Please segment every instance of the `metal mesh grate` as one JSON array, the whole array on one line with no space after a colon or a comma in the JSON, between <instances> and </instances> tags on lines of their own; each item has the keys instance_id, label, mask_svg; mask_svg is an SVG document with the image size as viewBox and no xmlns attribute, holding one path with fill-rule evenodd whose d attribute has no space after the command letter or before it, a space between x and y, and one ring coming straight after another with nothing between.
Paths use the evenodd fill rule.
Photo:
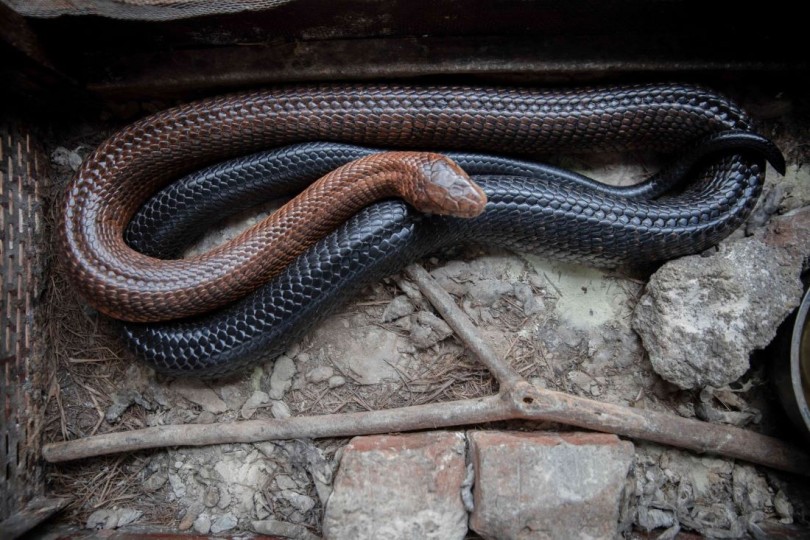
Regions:
<instances>
[{"instance_id":1,"label":"metal mesh grate","mask_svg":"<svg viewBox=\"0 0 810 540\"><path fill-rule=\"evenodd\" d=\"M40 191L44 187L46 162L41 152L34 148L30 135L12 127L0 124L0 294L0 407L0 522L20 510L30 499L43 493L43 482L39 462L44 376L43 369L42 338L37 334L41 325L36 313L41 290L44 260L42 241L44 227Z\"/></svg>"},{"instance_id":2,"label":"metal mesh grate","mask_svg":"<svg viewBox=\"0 0 810 540\"><path fill-rule=\"evenodd\" d=\"M200 16L272 9L295 0L85 0L78 2L67 0L0 0L15 11L24 16L49 18L65 15L98 15L112 18L136 20L150 20L154 21L182 19Z\"/></svg>"}]
</instances>

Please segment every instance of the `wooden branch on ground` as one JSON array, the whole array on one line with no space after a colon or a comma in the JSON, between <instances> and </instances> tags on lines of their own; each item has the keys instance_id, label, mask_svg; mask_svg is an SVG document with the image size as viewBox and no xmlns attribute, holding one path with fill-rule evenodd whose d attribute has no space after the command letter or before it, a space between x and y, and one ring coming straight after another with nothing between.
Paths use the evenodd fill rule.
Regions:
<instances>
[{"instance_id":1,"label":"wooden branch on ground","mask_svg":"<svg viewBox=\"0 0 810 540\"><path fill-rule=\"evenodd\" d=\"M229 443L247 443L281 439L338 437L451 427L505 420L550 421L645 440L694 451L739 459L803 475L810 475L810 456L798 449L776 439L743 429L683 418L675 415L611 404L535 387L524 380L480 338L474 325L449 296L423 268L413 265L406 271L462 340L494 374L500 385L500 393L490 397L376 411L220 424L161 426L126 432L101 435L46 445L42 454L47 461L60 462L114 453L169 446L194 446Z\"/></svg>"}]
</instances>

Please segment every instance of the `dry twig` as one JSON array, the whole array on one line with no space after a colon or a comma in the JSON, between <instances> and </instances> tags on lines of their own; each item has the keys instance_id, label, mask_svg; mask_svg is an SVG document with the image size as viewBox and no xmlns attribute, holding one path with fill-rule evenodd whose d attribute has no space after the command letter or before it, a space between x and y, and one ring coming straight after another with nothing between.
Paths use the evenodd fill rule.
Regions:
<instances>
[{"instance_id":1,"label":"dry twig","mask_svg":"<svg viewBox=\"0 0 810 540\"><path fill-rule=\"evenodd\" d=\"M391 409L320 416L303 416L277 420L260 420L224 424L159 426L123 433L114 433L48 445L42 450L46 461L57 462L148 448L185 445L194 446L227 443L246 443L282 439L332 437L429 429L515 419L554 422L656 442L700 452L732 457L804 475L810 474L810 456L781 441L746 430L689 419L658 412L604 403L563 393L537 388L525 381L482 340L472 323L443 289L420 266L412 265L407 272L460 338L492 372L500 383L500 393L490 397Z\"/></svg>"}]
</instances>

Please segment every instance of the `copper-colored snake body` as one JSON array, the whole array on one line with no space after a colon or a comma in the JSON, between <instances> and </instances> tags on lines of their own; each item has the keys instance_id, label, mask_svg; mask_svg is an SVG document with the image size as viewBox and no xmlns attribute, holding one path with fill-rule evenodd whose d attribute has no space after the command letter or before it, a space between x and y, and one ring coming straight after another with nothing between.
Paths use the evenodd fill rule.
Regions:
<instances>
[{"instance_id":1,"label":"copper-colored snake body","mask_svg":"<svg viewBox=\"0 0 810 540\"><path fill-rule=\"evenodd\" d=\"M93 196L109 201L99 207L93 219L100 231L96 245L84 244L88 249L72 251L75 272L93 273L91 280L84 277L77 280L77 285L89 303L102 312L117 319L138 322L158 321L189 316L211 310L241 297L270 279L313 244L355 213L373 201L399 196L424 213L462 217L472 217L482 213L487 197L455 163L437 154L410 152L384 152L360 159L340 167L320 179L276 212L230 241L201 255L185 259L165 260L152 258L131 249L124 243L123 230L140 204L136 198L115 197L116 186L109 183L98 184ZM111 254L103 263L99 252Z\"/></svg>"},{"instance_id":2,"label":"copper-colored snake body","mask_svg":"<svg viewBox=\"0 0 810 540\"><path fill-rule=\"evenodd\" d=\"M530 155L553 152L623 150L642 148L671 151L710 133L751 128L747 117L735 106L716 94L690 86L652 85L566 91L504 88L321 85L239 94L184 105L150 116L113 135L86 160L68 190L60 239L71 279L87 302L113 317L134 321L164 320L206 311L237 298L267 279L357 208L375 198L393 196L391 176L410 179L434 168L464 185L466 175L451 163L437 156L409 153L404 161L373 156L333 173L325 183L343 193L338 199L315 188L315 199L302 199L264 225L205 255L186 261L161 261L133 251L123 240L124 227L148 197L180 175L211 163L271 146L310 140L346 141L395 148L458 148ZM472 208L481 209L482 194L471 188ZM284 247L267 249L270 235ZM407 180L398 195L415 192ZM306 228L285 218L302 217ZM626 242L644 242L642 235Z\"/></svg>"}]
</instances>

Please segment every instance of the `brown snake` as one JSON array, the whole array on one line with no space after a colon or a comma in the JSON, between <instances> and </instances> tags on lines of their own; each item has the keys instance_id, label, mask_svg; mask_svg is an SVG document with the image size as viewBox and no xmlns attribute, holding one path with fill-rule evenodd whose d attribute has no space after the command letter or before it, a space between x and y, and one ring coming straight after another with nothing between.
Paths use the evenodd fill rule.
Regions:
<instances>
[{"instance_id":1,"label":"brown snake","mask_svg":"<svg viewBox=\"0 0 810 540\"><path fill-rule=\"evenodd\" d=\"M131 198L117 198L113 192L115 186L108 183L100 185L95 193L101 200L110 198L95 217L97 222L105 223L106 233L95 247L101 252L131 252L127 257L118 259L114 270L107 264L99 262L98 271L92 280L79 279L80 290L96 309L114 318L136 322L160 321L202 313L238 299L276 275L299 255L359 210L373 202L384 198L401 197L421 212L458 217L473 217L483 212L487 196L454 162L438 154L411 152L384 152L362 158L338 168L320 179L277 211L233 239L199 256L174 260L154 259L128 248L123 240L123 231L141 201ZM94 252L84 250L79 253L89 262L79 271L89 271Z\"/></svg>"},{"instance_id":2,"label":"brown snake","mask_svg":"<svg viewBox=\"0 0 810 540\"><path fill-rule=\"evenodd\" d=\"M286 236L285 248L267 248L261 233L245 248L249 232L225 246L192 260L164 261L148 257L129 248L123 240L123 229L140 205L152 194L179 175L224 158L282 144L311 140L347 141L392 147L457 148L527 154L564 151L622 150L648 147L663 151L675 149L708 133L747 127L747 119L726 99L701 89L672 85L652 85L567 91L499 88L322 85L238 94L184 105L148 117L111 136L85 161L68 190L60 239L71 279L85 300L102 312L129 321L143 321L171 319L210 310L242 295L273 274L264 265L282 269L294 256L289 246L304 249L301 230ZM320 206L301 205L298 212L311 221L335 210L335 198ZM415 158L415 168L425 170L425 158ZM339 224L343 216L322 223Z\"/></svg>"}]
</instances>

